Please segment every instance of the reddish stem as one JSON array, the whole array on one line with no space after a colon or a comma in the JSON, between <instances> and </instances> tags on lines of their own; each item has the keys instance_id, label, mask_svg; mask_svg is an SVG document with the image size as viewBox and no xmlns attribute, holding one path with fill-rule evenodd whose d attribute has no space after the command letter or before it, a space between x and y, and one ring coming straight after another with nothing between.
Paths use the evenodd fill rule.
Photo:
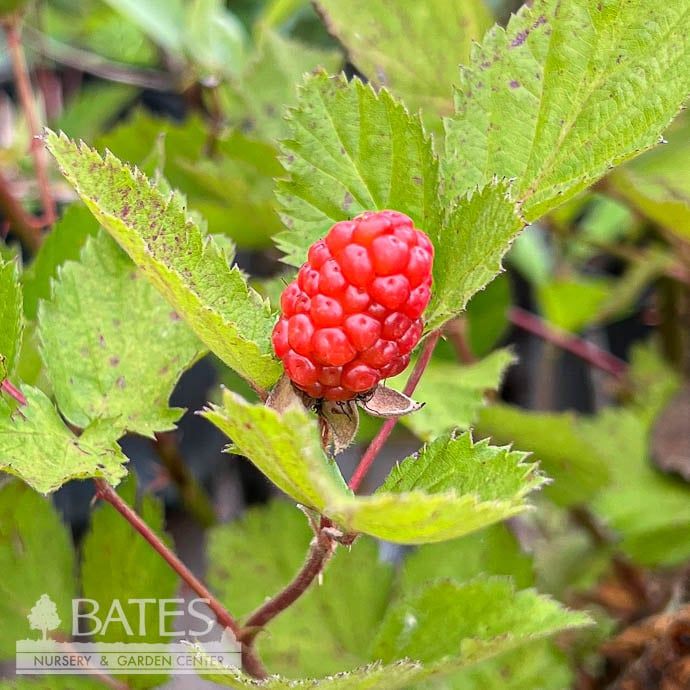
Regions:
<instances>
[{"instance_id":1,"label":"reddish stem","mask_svg":"<svg viewBox=\"0 0 690 690\"><path fill-rule=\"evenodd\" d=\"M239 625L229 613L204 585L187 567L162 541L131 507L123 500L105 480L95 479L97 496L112 505L170 566L179 576L199 597L208 601L208 605L220 625L231 630L237 639L240 640L241 630ZM267 675L257 657L249 649L245 650L243 645L243 658L245 671L256 678L265 678Z\"/></svg>"},{"instance_id":2,"label":"reddish stem","mask_svg":"<svg viewBox=\"0 0 690 690\"><path fill-rule=\"evenodd\" d=\"M362 482L366 476L382 448L392 432L397 421L397 417L386 421L372 441L363 455L348 484L349 488L355 492L360 488ZM431 358L441 334L440 330L436 330L429 335L413 370L404 389L404 393L409 396L414 392Z\"/></svg>"},{"instance_id":3,"label":"reddish stem","mask_svg":"<svg viewBox=\"0 0 690 690\"><path fill-rule=\"evenodd\" d=\"M27 405L27 400L23 393L16 387L7 379L3 379L5 380L0 381L0 390L4 391L21 405Z\"/></svg>"},{"instance_id":4,"label":"reddish stem","mask_svg":"<svg viewBox=\"0 0 690 690\"><path fill-rule=\"evenodd\" d=\"M252 613L243 627L240 639L250 647L256 636L266 624L294 603L308 588L319 575L328 561L335 551L338 542L325 530L320 530L315 536L304 564L293 580L280 592Z\"/></svg>"},{"instance_id":5,"label":"reddish stem","mask_svg":"<svg viewBox=\"0 0 690 690\"><path fill-rule=\"evenodd\" d=\"M14 78L20 103L28 124L31 136L30 150L34 160L36 176L43 209L43 215L41 221L42 226L51 225L57 217L55 202L51 192L48 171L48 163L47 152L40 139L41 127L21 41L20 18L12 17L4 25L8 50L12 65Z\"/></svg>"},{"instance_id":6,"label":"reddish stem","mask_svg":"<svg viewBox=\"0 0 690 690\"><path fill-rule=\"evenodd\" d=\"M610 374L619 379L623 379L627 375L628 367L627 363L593 343L559 329L549 324L539 317L518 307L513 307L509 312L509 319L514 325L543 339L571 353L595 367Z\"/></svg>"}]
</instances>

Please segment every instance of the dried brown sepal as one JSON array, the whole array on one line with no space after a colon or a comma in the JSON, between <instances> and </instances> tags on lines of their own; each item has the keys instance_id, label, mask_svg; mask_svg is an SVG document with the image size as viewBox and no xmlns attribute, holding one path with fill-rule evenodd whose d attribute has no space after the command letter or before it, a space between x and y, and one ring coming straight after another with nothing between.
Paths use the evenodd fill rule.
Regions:
<instances>
[{"instance_id":1,"label":"dried brown sepal","mask_svg":"<svg viewBox=\"0 0 690 690\"><path fill-rule=\"evenodd\" d=\"M278 381L270 392L266 401L266 406L271 408L282 414L287 409L294 406L301 406L310 407L309 401L305 401L304 397L292 384L289 378L284 374Z\"/></svg>"},{"instance_id":2,"label":"dried brown sepal","mask_svg":"<svg viewBox=\"0 0 690 690\"><path fill-rule=\"evenodd\" d=\"M359 426L359 412L354 401L332 401L324 400L319 407L323 446L327 449L332 448L334 454L338 454L352 443Z\"/></svg>"},{"instance_id":3,"label":"dried brown sepal","mask_svg":"<svg viewBox=\"0 0 690 690\"><path fill-rule=\"evenodd\" d=\"M397 391L380 384L371 393L364 396L360 396L357 401L360 406L368 413L374 416L386 418L394 418L406 415L414 412L422 408L425 403L418 403L403 393Z\"/></svg>"}]
</instances>

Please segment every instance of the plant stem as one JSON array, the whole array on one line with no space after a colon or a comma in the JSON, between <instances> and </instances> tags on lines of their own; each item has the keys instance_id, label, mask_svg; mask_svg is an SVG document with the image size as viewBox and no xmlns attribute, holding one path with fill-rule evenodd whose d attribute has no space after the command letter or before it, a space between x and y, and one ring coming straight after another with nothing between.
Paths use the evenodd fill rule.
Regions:
<instances>
[{"instance_id":1,"label":"plant stem","mask_svg":"<svg viewBox=\"0 0 690 690\"><path fill-rule=\"evenodd\" d=\"M27 403L26 398L20 390L16 387L7 379L3 379L0 383L0 389L6 393L15 400L21 405L26 405Z\"/></svg>"},{"instance_id":2,"label":"plant stem","mask_svg":"<svg viewBox=\"0 0 690 690\"><path fill-rule=\"evenodd\" d=\"M263 627L270 621L291 605L304 594L312 582L320 575L324 567L335 551L337 543L329 533L322 529L316 533L312 541L308 555L302 567L295 577L285 588L250 615L243 627L243 631L238 639L250 646Z\"/></svg>"},{"instance_id":3,"label":"plant stem","mask_svg":"<svg viewBox=\"0 0 690 690\"><path fill-rule=\"evenodd\" d=\"M61 43L34 28L27 26L25 30L28 45L38 53L49 59L77 70L88 73L106 80L157 91L171 91L176 90L178 86L173 78L167 72L151 69L132 67L126 64L108 60L96 54Z\"/></svg>"},{"instance_id":4,"label":"plant stem","mask_svg":"<svg viewBox=\"0 0 690 690\"><path fill-rule=\"evenodd\" d=\"M241 631L240 626L222 605L205 586L163 542L132 508L123 500L104 479L95 479L97 497L111 504L152 547L193 591L201 598L207 600L209 607L220 625L231 630L239 642ZM245 671L256 678L263 678L267 675L256 655L243 644L242 654Z\"/></svg>"},{"instance_id":5,"label":"plant stem","mask_svg":"<svg viewBox=\"0 0 690 690\"><path fill-rule=\"evenodd\" d=\"M348 484L349 488L354 492L358 490L382 448L392 432L397 421L397 417L386 421L372 441L363 455ZM406 395L411 396L420 380L431 358L441 334L440 330L436 330L429 335L413 370L404 389Z\"/></svg>"},{"instance_id":6,"label":"plant stem","mask_svg":"<svg viewBox=\"0 0 690 690\"><path fill-rule=\"evenodd\" d=\"M40 246L42 239L39 227L35 220L23 207L12 192L9 182L0 171L0 210L12 229L14 233L29 251L36 252Z\"/></svg>"},{"instance_id":7,"label":"plant stem","mask_svg":"<svg viewBox=\"0 0 690 690\"><path fill-rule=\"evenodd\" d=\"M20 103L28 124L31 136L30 150L34 160L36 176L43 209L43 214L40 226L50 226L57 218L56 206L50 187L47 152L40 139L40 131L41 127L21 41L20 18L14 17L6 21L4 25L8 50L12 65L14 78Z\"/></svg>"},{"instance_id":8,"label":"plant stem","mask_svg":"<svg viewBox=\"0 0 690 690\"><path fill-rule=\"evenodd\" d=\"M595 367L610 374L618 379L624 379L627 374L628 368L627 363L591 342L563 331L549 324L539 317L518 307L513 307L509 312L509 319L514 325L543 339L571 353Z\"/></svg>"}]
</instances>

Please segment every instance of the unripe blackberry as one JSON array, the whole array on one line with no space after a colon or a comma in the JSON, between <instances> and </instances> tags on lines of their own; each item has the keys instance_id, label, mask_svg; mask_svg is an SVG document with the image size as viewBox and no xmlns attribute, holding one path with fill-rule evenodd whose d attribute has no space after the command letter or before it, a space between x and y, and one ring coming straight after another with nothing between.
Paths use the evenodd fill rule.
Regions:
<instances>
[{"instance_id":1,"label":"unripe blackberry","mask_svg":"<svg viewBox=\"0 0 690 690\"><path fill-rule=\"evenodd\" d=\"M423 330L422 314L429 301L434 250L429 238L404 214L393 211L365 212L353 220L336 223L324 238L314 243L309 249L307 262L300 268L297 278L284 289L281 298L281 316L274 329L272 339L275 352L284 364L287 375L296 386L315 399L348 400L369 392L383 379L397 375L407 367L411 352L419 341Z\"/></svg>"}]
</instances>

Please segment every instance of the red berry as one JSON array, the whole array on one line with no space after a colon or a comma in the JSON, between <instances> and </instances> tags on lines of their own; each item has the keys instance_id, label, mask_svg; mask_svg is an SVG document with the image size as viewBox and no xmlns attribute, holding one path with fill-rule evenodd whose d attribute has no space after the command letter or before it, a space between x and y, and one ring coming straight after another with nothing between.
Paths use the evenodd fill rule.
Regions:
<instances>
[{"instance_id":1,"label":"red berry","mask_svg":"<svg viewBox=\"0 0 690 690\"><path fill-rule=\"evenodd\" d=\"M370 303L370 298L368 292L363 288L358 288L350 284L346 289L342 299L342 304L345 312L348 313L360 312L366 310Z\"/></svg>"},{"instance_id":2,"label":"red berry","mask_svg":"<svg viewBox=\"0 0 690 690\"><path fill-rule=\"evenodd\" d=\"M391 310L395 310L402 306L408 299L410 295L410 285L408 279L402 274L377 277L371 284L371 293L374 298L385 307Z\"/></svg>"},{"instance_id":3,"label":"red berry","mask_svg":"<svg viewBox=\"0 0 690 690\"><path fill-rule=\"evenodd\" d=\"M312 296L318 293L319 289L319 280L320 276L319 272L308 264L304 264L298 274L297 282L299 286L307 295Z\"/></svg>"},{"instance_id":4,"label":"red berry","mask_svg":"<svg viewBox=\"0 0 690 690\"><path fill-rule=\"evenodd\" d=\"M344 291L347 286L347 282L344 277L340 266L335 259L329 259L321 268L319 274L320 278L319 283L321 292L327 295L338 296Z\"/></svg>"},{"instance_id":5,"label":"red berry","mask_svg":"<svg viewBox=\"0 0 690 690\"><path fill-rule=\"evenodd\" d=\"M378 382L380 377L378 371L364 364L353 363L345 367L342 378L342 386L356 392L366 392L375 386Z\"/></svg>"},{"instance_id":6,"label":"red berry","mask_svg":"<svg viewBox=\"0 0 690 690\"><path fill-rule=\"evenodd\" d=\"M429 302L430 296L430 287L424 283L412 290L406 303L403 308L404 313L411 319L415 319L419 318Z\"/></svg>"},{"instance_id":7,"label":"red berry","mask_svg":"<svg viewBox=\"0 0 690 690\"><path fill-rule=\"evenodd\" d=\"M384 235L376 238L372 244L372 252L374 259L374 265L377 275L382 276L387 276L402 272L407 265L410 253L408 246L404 241L393 235Z\"/></svg>"},{"instance_id":8,"label":"red berry","mask_svg":"<svg viewBox=\"0 0 690 690\"><path fill-rule=\"evenodd\" d=\"M288 321L282 316L273 330L272 339L273 347L275 352L278 357L283 358L287 353L290 347L288 340Z\"/></svg>"},{"instance_id":9,"label":"red berry","mask_svg":"<svg viewBox=\"0 0 690 690\"><path fill-rule=\"evenodd\" d=\"M400 312L393 312L385 319L381 333L383 338L390 340L397 340L403 336L411 324L410 319Z\"/></svg>"},{"instance_id":10,"label":"red berry","mask_svg":"<svg viewBox=\"0 0 690 690\"><path fill-rule=\"evenodd\" d=\"M284 366L290 379L300 387L305 387L314 385L317 381L319 372L318 369L310 359L299 354L291 349L283 359Z\"/></svg>"},{"instance_id":11,"label":"red berry","mask_svg":"<svg viewBox=\"0 0 690 690\"><path fill-rule=\"evenodd\" d=\"M328 366L322 367L319 379L320 383L329 387L335 387L340 385L342 371L342 367Z\"/></svg>"},{"instance_id":12,"label":"red berry","mask_svg":"<svg viewBox=\"0 0 690 690\"><path fill-rule=\"evenodd\" d=\"M374 279L375 275L374 268L368 252L365 247L355 244L351 244L343 249L337 256L339 262L344 276L352 285L364 288Z\"/></svg>"},{"instance_id":13,"label":"red berry","mask_svg":"<svg viewBox=\"0 0 690 690\"><path fill-rule=\"evenodd\" d=\"M376 342L381 333L382 326L380 321L366 314L360 314L350 315L344 322L344 329L349 339L358 351L366 350Z\"/></svg>"},{"instance_id":14,"label":"red berry","mask_svg":"<svg viewBox=\"0 0 690 690\"><path fill-rule=\"evenodd\" d=\"M330 230L325 239L325 242L330 252L334 254L352 243L353 234L356 227L356 223L349 221L342 221L334 225Z\"/></svg>"},{"instance_id":15,"label":"red berry","mask_svg":"<svg viewBox=\"0 0 690 690\"><path fill-rule=\"evenodd\" d=\"M311 308L310 312L313 323L316 327L336 326L342 324L343 314L343 309L340 303L334 298L323 295L315 295L311 301Z\"/></svg>"},{"instance_id":16,"label":"red berry","mask_svg":"<svg viewBox=\"0 0 690 690\"><path fill-rule=\"evenodd\" d=\"M314 333L314 327L310 318L305 314L296 314L288 320L288 341L291 348L300 354L305 355L310 355L312 348L312 337Z\"/></svg>"},{"instance_id":17,"label":"red berry","mask_svg":"<svg viewBox=\"0 0 690 690\"><path fill-rule=\"evenodd\" d=\"M339 366L345 364L355 358L356 352L343 330L339 328L324 328L317 331L313 336L312 341L314 357L320 364L334 366Z\"/></svg>"},{"instance_id":18,"label":"red berry","mask_svg":"<svg viewBox=\"0 0 690 690\"><path fill-rule=\"evenodd\" d=\"M324 240L319 240L311 246L308 252L308 262L311 267L317 270L320 269L324 262L331 258L331 253Z\"/></svg>"},{"instance_id":19,"label":"red berry","mask_svg":"<svg viewBox=\"0 0 690 690\"><path fill-rule=\"evenodd\" d=\"M289 378L312 398L339 401L348 400L371 390L383 379L397 375L408 366L411 352L419 341L423 330L422 314L430 299L433 247L427 236L415 227L411 219L396 211L366 212L353 220L336 223L323 238L310 247L306 264L301 267L296 280L286 287L281 297L281 317L274 328L272 340L275 353L282 360Z\"/></svg>"}]
</instances>

